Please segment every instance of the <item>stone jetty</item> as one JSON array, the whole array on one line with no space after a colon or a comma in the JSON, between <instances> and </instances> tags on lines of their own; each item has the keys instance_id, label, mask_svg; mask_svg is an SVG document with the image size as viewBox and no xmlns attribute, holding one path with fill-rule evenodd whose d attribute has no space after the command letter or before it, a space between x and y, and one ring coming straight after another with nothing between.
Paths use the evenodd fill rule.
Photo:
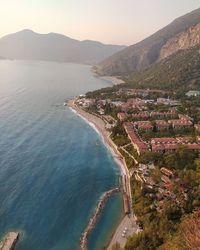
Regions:
<instances>
[{"instance_id":1,"label":"stone jetty","mask_svg":"<svg viewBox=\"0 0 200 250\"><path fill-rule=\"evenodd\" d=\"M19 233L15 232L8 232L0 243L0 250L12 250L14 249L18 239L19 239Z\"/></svg>"},{"instance_id":2,"label":"stone jetty","mask_svg":"<svg viewBox=\"0 0 200 250\"><path fill-rule=\"evenodd\" d=\"M119 188L114 188L104 193L99 202L92 217L90 219L88 225L85 230L82 234L80 240L80 250L87 250L88 240L89 236L94 228L100 216L102 211L111 195L120 191Z\"/></svg>"}]
</instances>

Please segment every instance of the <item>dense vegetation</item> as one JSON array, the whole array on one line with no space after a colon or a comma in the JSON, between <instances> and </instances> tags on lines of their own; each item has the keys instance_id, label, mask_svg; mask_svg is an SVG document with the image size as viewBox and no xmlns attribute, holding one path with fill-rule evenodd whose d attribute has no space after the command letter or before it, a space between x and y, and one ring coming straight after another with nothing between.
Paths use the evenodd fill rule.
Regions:
<instances>
[{"instance_id":1,"label":"dense vegetation","mask_svg":"<svg viewBox=\"0 0 200 250\"><path fill-rule=\"evenodd\" d=\"M140 233L128 238L125 250L148 250L159 249L165 250L172 249L176 250L189 249L199 249L190 247L188 246L196 246L199 242L198 234L200 234L200 213L197 212L200 205L200 162L195 160L197 156L196 154L182 147L174 153L169 153L165 155L157 154L151 154L143 155L140 160L145 162L150 160L159 165L166 164L172 169L173 169L177 176L177 181L174 183L173 192L176 196L176 200L165 199L162 211L158 212L155 208L155 198L151 191L144 186L142 187L140 182L132 178L132 186L134 211L137 216L139 224L141 225L143 229ZM157 169L153 171L152 175L155 181L159 182L160 177L160 173ZM187 188L187 199L184 199L181 191L181 187ZM188 226L191 221L194 221L193 225ZM180 242L181 237L183 237L184 242ZM191 233L188 235L184 232ZM153 192L157 192L155 188ZM185 248L183 247L185 242Z\"/></svg>"},{"instance_id":2,"label":"dense vegetation","mask_svg":"<svg viewBox=\"0 0 200 250\"><path fill-rule=\"evenodd\" d=\"M189 89L200 89L200 44L194 48L189 49L180 51L176 53L164 60L151 66L151 67L144 71L136 73L133 73L130 77L126 79L128 86L138 88L152 88L172 90L173 91L177 89L182 92L186 92Z\"/></svg>"}]
</instances>

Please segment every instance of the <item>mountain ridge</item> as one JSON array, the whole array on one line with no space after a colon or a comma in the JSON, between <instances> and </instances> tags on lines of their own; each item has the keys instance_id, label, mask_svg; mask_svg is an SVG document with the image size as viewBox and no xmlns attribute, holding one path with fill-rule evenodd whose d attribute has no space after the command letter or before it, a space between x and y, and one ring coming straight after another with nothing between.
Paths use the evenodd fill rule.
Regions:
<instances>
[{"instance_id":1,"label":"mountain ridge","mask_svg":"<svg viewBox=\"0 0 200 250\"><path fill-rule=\"evenodd\" d=\"M164 45L171 39L181 33L186 31L189 28L200 23L200 8L187 14L176 19L168 25L158 31L152 35L143 40L142 41L128 47L104 60L95 67L96 71L101 75L121 75L139 71L147 68L154 63L157 62L160 56L160 52Z\"/></svg>"},{"instance_id":2,"label":"mountain ridge","mask_svg":"<svg viewBox=\"0 0 200 250\"><path fill-rule=\"evenodd\" d=\"M114 45L104 44L98 41L86 40L80 41L58 33L54 33L40 34L28 29L24 29L24 30L11 34L6 35L0 39L0 55L7 58L11 59L34 60L43 60L65 62L72 62L92 64L96 63L122 49L127 46L121 45Z\"/></svg>"}]
</instances>

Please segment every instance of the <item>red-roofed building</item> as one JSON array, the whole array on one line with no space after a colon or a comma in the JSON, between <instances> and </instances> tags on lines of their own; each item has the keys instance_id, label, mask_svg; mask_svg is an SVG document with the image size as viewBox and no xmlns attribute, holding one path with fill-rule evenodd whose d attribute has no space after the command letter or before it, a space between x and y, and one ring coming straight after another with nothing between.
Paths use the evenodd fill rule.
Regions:
<instances>
[{"instance_id":1,"label":"red-roofed building","mask_svg":"<svg viewBox=\"0 0 200 250\"><path fill-rule=\"evenodd\" d=\"M157 120L155 121L157 129L159 130L168 129L169 128L169 124L164 120Z\"/></svg>"},{"instance_id":2,"label":"red-roofed building","mask_svg":"<svg viewBox=\"0 0 200 250\"><path fill-rule=\"evenodd\" d=\"M165 137L161 138L152 138L151 140L151 144L166 144L177 143L177 139L172 137Z\"/></svg>"},{"instance_id":3,"label":"red-roofed building","mask_svg":"<svg viewBox=\"0 0 200 250\"><path fill-rule=\"evenodd\" d=\"M160 169L161 172L170 178L173 177L173 173L170 169L163 167Z\"/></svg>"},{"instance_id":4,"label":"red-roofed building","mask_svg":"<svg viewBox=\"0 0 200 250\"><path fill-rule=\"evenodd\" d=\"M158 152L162 153L167 152L172 152L178 149L181 145L176 143L177 144L174 143L170 144L152 144L151 146L152 148L152 152ZM182 145L191 150L197 151L200 151L200 144L196 143L192 143L188 144L184 144Z\"/></svg>"},{"instance_id":5,"label":"red-roofed building","mask_svg":"<svg viewBox=\"0 0 200 250\"><path fill-rule=\"evenodd\" d=\"M172 120L169 120L168 123L169 123L173 126L172 127L176 129L177 128L191 127L193 123L189 120L183 119L176 119Z\"/></svg>"},{"instance_id":6,"label":"red-roofed building","mask_svg":"<svg viewBox=\"0 0 200 250\"><path fill-rule=\"evenodd\" d=\"M172 152L178 149L179 147L179 145L174 143L175 144L166 144L164 145L165 149L165 152Z\"/></svg>"},{"instance_id":7,"label":"red-roofed building","mask_svg":"<svg viewBox=\"0 0 200 250\"><path fill-rule=\"evenodd\" d=\"M193 119L187 115L180 114L178 115L179 119L184 120L185 120L193 121Z\"/></svg>"},{"instance_id":8,"label":"red-roofed building","mask_svg":"<svg viewBox=\"0 0 200 250\"><path fill-rule=\"evenodd\" d=\"M171 182L171 181L167 176L163 175L162 174L161 180L166 184L170 184Z\"/></svg>"},{"instance_id":9,"label":"red-roofed building","mask_svg":"<svg viewBox=\"0 0 200 250\"><path fill-rule=\"evenodd\" d=\"M183 136L185 137L176 137L177 143L182 143L180 144L187 143L195 141L195 138L193 137L187 136Z\"/></svg>"},{"instance_id":10,"label":"red-roofed building","mask_svg":"<svg viewBox=\"0 0 200 250\"><path fill-rule=\"evenodd\" d=\"M150 131L154 128L153 127L150 121L137 121L139 122L135 122L134 125L138 130L149 131Z\"/></svg>"},{"instance_id":11,"label":"red-roofed building","mask_svg":"<svg viewBox=\"0 0 200 250\"><path fill-rule=\"evenodd\" d=\"M149 112L145 111L137 113L136 114L132 114L132 118L135 119L145 119L149 118L150 115Z\"/></svg>"},{"instance_id":12,"label":"red-roofed building","mask_svg":"<svg viewBox=\"0 0 200 250\"><path fill-rule=\"evenodd\" d=\"M196 143L193 143L189 144L184 145L189 149L196 151L200 151L200 144Z\"/></svg>"},{"instance_id":13,"label":"red-roofed building","mask_svg":"<svg viewBox=\"0 0 200 250\"><path fill-rule=\"evenodd\" d=\"M117 114L117 116L120 121L124 121L127 117L126 113L121 112Z\"/></svg>"},{"instance_id":14,"label":"red-roofed building","mask_svg":"<svg viewBox=\"0 0 200 250\"><path fill-rule=\"evenodd\" d=\"M149 145L142 140L137 133L134 128L132 123L130 122L125 122L124 125L123 125L126 132L128 136L131 141L132 144L137 151L139 155L142 153L144 153L148 151L149 149Z\"/></svg>"},{"instance_id":15,"label":"red-roofed building","mask_svg":"<svg viewBox=\"0 0 200 250\"><path fill-rule=\"evenodd\" d=\"M165 148L164 144L152 144L152 152L163 153L165 150Z\"/></svg>"},{"instance_id":16,"label":"red-roofed building","mask_svg":"<svg viewBox=\"0 0 200 250\"><path fill-rule=\"evenodd\" d=\"M159 112L153 111L150 113L150 117L164 118L168 117L175 118L177 117L177 114L175 110L171 110L167 112Z\"/></svg>"}]
</instances>

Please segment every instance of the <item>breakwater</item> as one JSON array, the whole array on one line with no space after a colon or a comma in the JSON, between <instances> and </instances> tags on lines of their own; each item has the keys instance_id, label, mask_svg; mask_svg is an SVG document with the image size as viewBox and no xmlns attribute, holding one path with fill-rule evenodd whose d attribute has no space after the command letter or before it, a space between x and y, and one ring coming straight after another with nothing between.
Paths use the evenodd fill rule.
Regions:
<instances>
[{"instance_id":1,"label":"breakwater","mask_svg":"<svg viewBox=\"0 0 200 250\"><path fill-rule=\"evenodd\" d=\"M7 233L3 240L0 243L0 250L12 250L14 249L17 242L19 238L19 233L17 232L10 232L8 233Z\"/></svg>"},{"instance_id":2,"label":"breakwater","mask_svg":"<svg viewBox=\"0 0 200 250\"><path fill-rule=\"evenodd\" d=\"M104 193L99 202L92 217L90 219L88 225L85 230L82 234L80 240L80 250L87 250L88 240L89 236L94 228L100 216L102 211L111 195L120 191L120 189L118 188L114 188Z\"/></svg>"}]
</instances>

